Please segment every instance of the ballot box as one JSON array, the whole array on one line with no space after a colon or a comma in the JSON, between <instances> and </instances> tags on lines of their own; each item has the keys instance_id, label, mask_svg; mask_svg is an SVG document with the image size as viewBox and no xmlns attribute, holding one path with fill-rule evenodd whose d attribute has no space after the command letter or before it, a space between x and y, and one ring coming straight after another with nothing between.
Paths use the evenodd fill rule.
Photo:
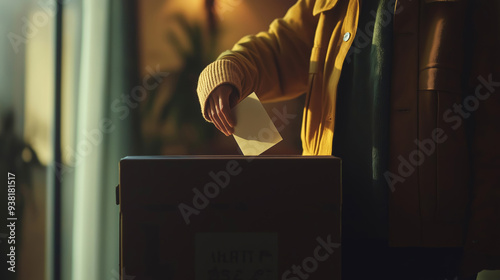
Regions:
<instances>
[{"instance_id":1,"label":"ballot box","mask_svg":"<svg viewBox=\"0 0 500 280\"><path fill-rule=\"evenodd\" d=\"M152 279L195 280L257 280L340 279L341 221L341 159L329 156L265 156L255 157L233 156L166 156L162 157L126 157L120 161L120 182L117 188L117 199L120 209L120 279L148 280Z\"/></svg>"}]
</instances>

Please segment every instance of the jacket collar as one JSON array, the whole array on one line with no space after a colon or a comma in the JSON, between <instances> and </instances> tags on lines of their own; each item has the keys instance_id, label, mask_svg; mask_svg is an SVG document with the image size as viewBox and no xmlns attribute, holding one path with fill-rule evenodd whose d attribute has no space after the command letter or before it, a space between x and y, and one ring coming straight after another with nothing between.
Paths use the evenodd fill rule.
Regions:
<instances>
[{"instance_id":1,"label":"jacket collar","mask_svg":"<svg viewBox=\"0 0 500 280\"><path fill-rule=\"evenodd\" d=\"M321 13L331 9L335 6L338 1L339 0L316 0L313 10L313 16L315 16Z\"/></svg>"}]
</instances>

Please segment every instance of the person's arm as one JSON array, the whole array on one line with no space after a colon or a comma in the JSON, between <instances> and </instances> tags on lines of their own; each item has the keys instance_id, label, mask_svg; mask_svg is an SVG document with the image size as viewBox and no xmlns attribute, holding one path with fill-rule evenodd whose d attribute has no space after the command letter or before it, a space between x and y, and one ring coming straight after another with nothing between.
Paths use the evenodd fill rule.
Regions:
<instances>
[{"instance_id":1,"label":"person's arm","mask_svg":"<svg viewBox=\"0 0 500 280\"><path fill-rule=\"evenodd\" d=\"M294 6L290 8L283 18L274 20L267 32L262 32L254 36L247 36L242 39L229 51L222 53L216 61L206 67L201 74L198 83L198 93L203 116L209 121L213 122L217 128L227 135L231 134L235 123L229 108L240 101L254 91L262 101L278 101L294 98L306 92L308 80L309 61L314 39L318 17L313 17L314 0L299 0Z\"/></svg>"}]
</instances>

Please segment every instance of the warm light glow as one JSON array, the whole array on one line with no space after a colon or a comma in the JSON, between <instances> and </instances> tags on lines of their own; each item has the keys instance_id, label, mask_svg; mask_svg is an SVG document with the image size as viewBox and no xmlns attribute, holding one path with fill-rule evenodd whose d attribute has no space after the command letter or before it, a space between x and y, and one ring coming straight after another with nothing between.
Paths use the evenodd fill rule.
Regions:
<instances>
[{"instance_id":1,"label":"warm light glow","mask_svg":"<svg viewBox=\"0 0 500 280\"><path fill-rule=\"evenodd\" d=\"M54 24L53 19L49 19L47 24L38 26L34 25L33 31L33 35L26 43L25 108L24 140L32 146L36 153L41 163L45 165L52 161L52 150L51 139L54 105L54 35L53 37ZM28 19L33 18L33 15L39 10L34 10Z\"/></svg>"}]
</instances>

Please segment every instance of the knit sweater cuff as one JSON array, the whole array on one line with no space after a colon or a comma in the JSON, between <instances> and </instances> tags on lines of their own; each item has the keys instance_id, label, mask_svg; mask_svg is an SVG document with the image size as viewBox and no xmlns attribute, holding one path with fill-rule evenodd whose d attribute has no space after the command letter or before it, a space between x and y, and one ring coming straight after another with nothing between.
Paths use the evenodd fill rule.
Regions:
<instances>
[{"instance_id":1,"label":"knit sweater cuff","mask_svg":"<svg viewBox=\"0 0 500 280\"><path fill-rule=\"evenodd\" d=\"M204 118L209 121L206 114L206 102L209 96L215 88L223 84L229 84L235 87L240 95L241 91L241 84L242 80L240 71L237 64L230 60L226 59L219 59L210 64L204 69L200 75L198 83L197 91L202 112Z\"/></svg>"}]
</instances>

